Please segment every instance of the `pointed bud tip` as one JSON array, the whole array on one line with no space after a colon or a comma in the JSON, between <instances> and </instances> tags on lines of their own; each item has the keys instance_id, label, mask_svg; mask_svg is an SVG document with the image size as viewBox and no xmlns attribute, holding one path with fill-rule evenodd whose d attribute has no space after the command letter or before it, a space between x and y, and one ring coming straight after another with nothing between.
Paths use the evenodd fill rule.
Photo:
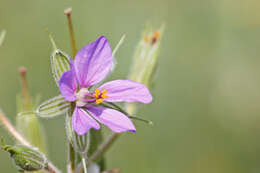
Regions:
<instances>
[{"instance_id":1,"label":"pointed bud tip","mask_svg":"<svg viewBox=\"0 0 260 173\"><path fill-rule=\"evenodd\" d=\"M71 6L70 8L65 9L64 11L65 15L69 16L70 14L71 16L72 10Z\"/></svg>"},{"instance_id":2,"label":"pointed bud tip","mask_svg":"<svg viewBox=\"0 0 260 173\"><path fill-rule=\"evenodd\" d=\"M159 31L155 31L152 38L152 44L156 43L160 36L160 31L158 30Z\"/></svg>"},{"instance_id":3,"label":"pointed bud tip","mask_svg":"<svg viewBox=\"0 0 260 173\"><path fill-rule=\"evenodd\" d=\"M26 68L22 66L23 67L19 67L18 70L18 72L23 76L26 74L27 70L27 68Z\"/></svg>"}]
</instances>

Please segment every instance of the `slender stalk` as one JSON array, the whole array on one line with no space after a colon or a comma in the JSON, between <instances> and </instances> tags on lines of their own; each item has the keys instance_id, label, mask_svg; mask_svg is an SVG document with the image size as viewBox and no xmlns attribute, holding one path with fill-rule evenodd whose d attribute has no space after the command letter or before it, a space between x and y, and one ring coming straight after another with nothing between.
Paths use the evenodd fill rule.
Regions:
<instances>
[{"instance_id":1,"label":"slender stalk","mask_svg":"<svg viewBox=\"0 0 260 173\"><path fill-rule=\"evenodd\" d=\"M67 17L69 30L70 34L71 43L73 55L73 57L75 57L77 52L75 37L73 27L71 16L72 12L72 8L67 8L69 9L65 9L64 12ZM69 168L71 173L73 173L75 168L75 152L72 144L69 144Z\"/></svg>"},{"instance_id":2,"label":"slender stalk","mask_svg":"<svg viewBox=\"0 0 260 173\"><path fill-rule=\"evenodd\" d=\"M0 110L0 120L7 131L20 143L26 146L31 146L31 144L25 139L23 137L15 128L5 116Z\"/></svg>"},{"instance_id":3,"label":"slender stalk","mask_svg":"<svg viewBox=\"0 0 260 173\"><path fill-rule=\"evenodd\" d=\"M30 147L34 147L19 133L11 123L1 111L0 112L0 120L7 131L18 141L23 145ZM44 169L50 173L60 173L62 172L58 170L52 163L48 161L48 164Z\"/></svg>"},{"instance_id":4,"label":"slender stalk","mask_svg":"<svg viewBox=\"0 0 260 173\"><path fill-rule=\"evenodd\" d=\"M84 157L82 157L82 163L84 171L84 173L88 173L87 172L86 162Z\"/></svg>"},{"instance_id":5,"label":"slender stalk","mask_svg":"<svg viewBox=\"0 0 260 173\"><path fill-rule=\"evenodd\" d=\"M72 52L73 52L73 56L74 58L77 52L75 37L73 28L71 16L72 12L72 8L67 8L69 9L65 9L64 12L67 17L68 21L70 36L71 40Z\"/></svg>"}]
</instances>

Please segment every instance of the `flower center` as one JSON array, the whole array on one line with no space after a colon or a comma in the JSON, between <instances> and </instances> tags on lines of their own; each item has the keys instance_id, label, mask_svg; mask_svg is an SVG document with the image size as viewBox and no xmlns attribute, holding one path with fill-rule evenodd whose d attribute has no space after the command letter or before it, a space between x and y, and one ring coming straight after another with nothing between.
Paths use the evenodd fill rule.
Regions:
<instances>
[{"instance_id":1,"label":"flower center","mask_svg":"<svg viewBox=\"0 0 260 173\"><path fill-rule=\"evenodd\" d=\"M78 107L82 107L87 105L88 104L99 104L103 102L105 98L106 98L109 96L105 93L107 93L107 90L104 90L100 92L101 91L97 88L94 93L91 94L88 90L87 88L81 88L76 94L76 104Z\"/></svg>"}]
</instances>

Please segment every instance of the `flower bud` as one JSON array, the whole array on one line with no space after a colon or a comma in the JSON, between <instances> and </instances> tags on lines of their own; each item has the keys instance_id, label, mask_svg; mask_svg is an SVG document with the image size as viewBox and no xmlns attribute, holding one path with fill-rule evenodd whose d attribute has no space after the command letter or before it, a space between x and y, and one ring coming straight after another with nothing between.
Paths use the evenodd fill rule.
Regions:
<instances>
[{"instance_id":1,"label":"flower bud","mask_svg":"<svg viewBox=\"0 0 260 173\"><path fill-rule=\"evenodd\" d=\"M157 70L160 47L161 40L164 28L164 24L159 29L154 31L151 27L147 27L143 32L141 39L138 44L134 53L132 67L129 75L129 79L143 84L150 88L153 86L154 78L156 70ZM129 114L134 114L136 111L136 104L134 103L127 103L126 105L126 109Z\"/></svg>"},{"instance_id":2,"label":"flower bud","mask_svg":"<svg viewBox=\"0 0 260 173\"><path fill-rule=\"evenodd\" d=\"M152 81L157 67L161 40L163 31L164 29L164 25L162 25L159 30L157 30L153 31L152 28L147 27L143 33L141 39L138 44L134 54L131 72L130 71L129 78L129 79L142 83L148 87L150 87Z\"/></svg>"},{"instance_id":3,"label":"flower bud","mask_svg":"<svg viewBox=\"0 0 260 173\"><path fill-rule=\"evenodd\" d=\"M16 126L19 132L34 146L38 148L41 152L46 153L46 149L43 129L39 121L36 116L35 110L38 103L39 98L35 98L30 96L29 88L28 88L26 75L27 71L28 70L24 67L20 67L18 70L19 74L20 72L21 79L22 93L17 95L17 109Z\"/></svg>"},{"instance_id":4,"label":"flower bud","mask_svg":"<svg viewBox=\"0 0 260 173\"><path fill-rule=\"evenodd\" d=\"M18 168L21 171L38 171L42 169L47 166L47 161L45 157L38 151L38 149L33 148L21 145L11 146L7 145L3 145L5 146L2 146L2 149L10 153L11 158L13 159L14 163Z\"/></svg>"}]
</instances>

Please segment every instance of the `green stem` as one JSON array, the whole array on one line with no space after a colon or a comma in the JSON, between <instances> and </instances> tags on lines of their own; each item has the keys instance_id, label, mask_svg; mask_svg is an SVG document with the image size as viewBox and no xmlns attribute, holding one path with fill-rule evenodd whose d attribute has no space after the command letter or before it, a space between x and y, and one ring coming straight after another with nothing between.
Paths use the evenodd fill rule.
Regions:
<instances>
[{"instance_id":1,"label":"green stem","mask_svg":"<svg viewBox=\"0 0 260 173\"><path fill-rule=\"evenodd\" d=\"M73 54L73 57L75 57L77 52L75 37L73 27L71 16L72 10L72 8L67 8L69 9L65 9L64 13L66 14L68 21L70 35L71 41L72 50Z\"/></svg>"},{"instance_id":2,"label":"green stem","mask_svg":"<svg viewBox=\"0 0 260 173\"><path fill-rule=\"evenodd\" d=\"M69 143L69 162L70 172L73 173L75 168L75 152L73 147L71 143Z\"/></svg>"},{"instance_id":3,"label":"green stem","mask_svg":"<svg viewBox=\"0 0 260 173\"><path fill-rule=\"evenodd\" d=\"M82 157L82 163L84 171L84 173L88 173L87 172L86 162L84 157Z\"/></svg>"}]
</instances>

